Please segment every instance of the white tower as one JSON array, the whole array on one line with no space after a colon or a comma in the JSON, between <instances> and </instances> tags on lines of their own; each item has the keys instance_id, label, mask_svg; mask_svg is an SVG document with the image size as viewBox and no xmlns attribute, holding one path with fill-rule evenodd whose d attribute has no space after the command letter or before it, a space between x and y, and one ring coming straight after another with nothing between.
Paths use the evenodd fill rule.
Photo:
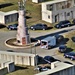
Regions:
<instances>
[{"instance_id":1,"label":"white tower","mask_svg":"<svg viewBox=\"0 0 75 75\"><path fill-rule=\"evenodd\" d=\"M19 8L19 14L18 23L17 36L17 43L20 45L29 44L30 43L29 40L28 27L27 29L26 23L25 12L24 8L25 9L24 5L25 7L25 0L21 0L18 2Z\"/></svg>"}]
</instances>

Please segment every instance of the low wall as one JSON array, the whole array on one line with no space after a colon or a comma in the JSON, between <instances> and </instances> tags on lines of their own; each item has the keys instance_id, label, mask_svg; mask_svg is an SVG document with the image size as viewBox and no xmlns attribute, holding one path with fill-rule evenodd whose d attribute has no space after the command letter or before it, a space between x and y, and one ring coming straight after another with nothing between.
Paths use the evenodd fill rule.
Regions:
<instances>
[{"instance_id":1,"label":"low wall","mask_svg":"<svg viewBox=\"0 0 75 75\"><path fill-rule=\"evenodd\" d=\"M0 51L0 59L3 59L8 61L12 61L16 64L27 65L35 66L35 61L34 57L35 59L35 54L24 53L12 52Z\"/></svg>"}]
</instances>

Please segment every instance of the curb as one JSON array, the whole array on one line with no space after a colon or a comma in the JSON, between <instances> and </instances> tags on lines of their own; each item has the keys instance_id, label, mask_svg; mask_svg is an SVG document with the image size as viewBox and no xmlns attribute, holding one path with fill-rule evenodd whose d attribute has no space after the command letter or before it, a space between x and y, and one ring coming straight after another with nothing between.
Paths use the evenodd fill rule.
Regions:
<instances>
[{"instance_id":1,"label":"curb","mask_svg":"<svg viewBox=\"0 0 75 75\"><path fill-rule=\"evenodd\" d=\"M8 39L4 42L6 46L13 48L27 48L34 47L34 43L31 43L27 45L24 47L23 46L21 47L20 45L16 46L8 44L7 41L15 38L15 37L11 38Z\"/></svg>"}]
</instances>

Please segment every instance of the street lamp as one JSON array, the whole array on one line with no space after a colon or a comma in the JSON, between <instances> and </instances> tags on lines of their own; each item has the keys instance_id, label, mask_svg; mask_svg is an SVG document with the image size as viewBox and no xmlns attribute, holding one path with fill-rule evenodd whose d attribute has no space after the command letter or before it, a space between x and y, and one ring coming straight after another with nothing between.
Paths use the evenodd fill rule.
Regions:
<instances>
[{"instance_id":1,"label":"street lamp","mask_svg":"<svg viewBox=\"0 0 75 75\"><path fill-rule=\"evenodd\" d=\"M30 29L28 27L29 32L29 36L30 48L30 53L32 53L32 47L30 35Z\"/></svg>"},{"instance_id":2,"label":"street lamp","mask_svg":"<svg viewBox=\"0 0 75 75\"><path fill-rule=\"evenodd\" d=\"M37 70L37 59L36 54L37 56L36 52L36 48L37 44L34 44L34 48L35 54L35 69L33 70Z\"/></svg>"}]
</instances>

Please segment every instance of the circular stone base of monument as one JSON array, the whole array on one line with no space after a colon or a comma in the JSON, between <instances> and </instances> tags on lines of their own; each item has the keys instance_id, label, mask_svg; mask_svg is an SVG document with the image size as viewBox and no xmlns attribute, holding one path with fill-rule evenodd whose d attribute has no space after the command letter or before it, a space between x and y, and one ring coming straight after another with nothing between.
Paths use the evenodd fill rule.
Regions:
<instances>
[{"instance_id":1,"label":"circular stone base of monument","mask_svg":"<svg viewBox=\"0 0 75 75\"><path fill-rule=\"evenodd\" d=\"M30 38L31 41L32 42L26 45L21 45L18 43L17 42L16 38L10 38L5 41L5 45L12 48L27 48L34 47L34 45L36 42L35 40L35 43L33 39L33 42Z\"/></svg>"}]
</instances>

